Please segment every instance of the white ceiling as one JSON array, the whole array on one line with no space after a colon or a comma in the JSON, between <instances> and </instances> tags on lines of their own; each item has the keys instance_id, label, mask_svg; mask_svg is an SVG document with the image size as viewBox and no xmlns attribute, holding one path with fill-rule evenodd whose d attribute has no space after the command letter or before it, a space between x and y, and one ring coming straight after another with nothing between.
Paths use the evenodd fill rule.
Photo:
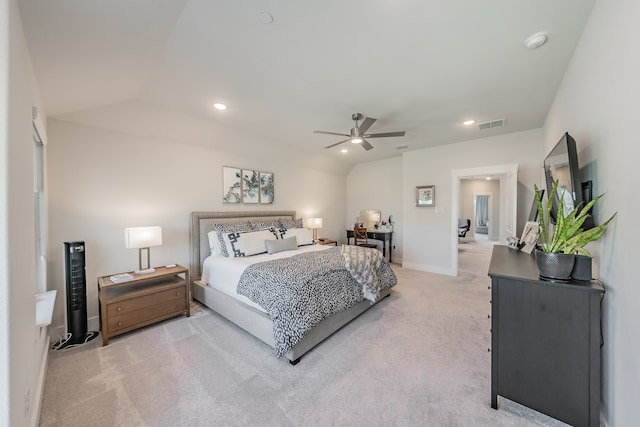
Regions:
<instances>
[{"instance_id":1,"label":"white ceiling","mask_svg":"<svg viewBox=\"0 0 640 427\"><path fill-rule=\"evenodd\" d=\"M266 144L285 144L319 156L325 155L349 164L401 155L395 146L407 144L411 150L541 127L595 0L428 0L326 0L322 1L120 0L98 1L76 0L19 0L23 24L43 102L49 117L132 132L137 122L156 119L159 130L171 116L178 123L197 123L249 135ZM355 112L378 118L369 133L406 130L406 137L370 139L374 149L368 152L349 142L327 151L323 147L342 140L339 136L312 134L314 129L348 133L353 124L351 114ZM506 118L505 127L480 131L477 126L463 127L460 122L469 118L484 121ZM535 51L524 48L524 40L533 33L548 31L549 42ZM229 110L219 113L210 106L216 101L228 104ZM271 24L262 23L259 15L266 11L274 17ZM351 149L345 156L338 150L343 147Z\"/></svg>"}]
</instances>

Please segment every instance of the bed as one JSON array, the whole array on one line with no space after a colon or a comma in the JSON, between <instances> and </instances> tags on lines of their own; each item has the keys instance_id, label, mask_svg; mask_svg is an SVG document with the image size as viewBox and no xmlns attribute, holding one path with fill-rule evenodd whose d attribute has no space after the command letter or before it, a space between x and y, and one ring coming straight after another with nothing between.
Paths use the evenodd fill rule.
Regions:
<instances>
[{"instance_id":1,"label":"bed","mask_svg":"<svg viewBox=\"0 0 640 427\"><path fill-rule=\"evenodd\" d=\"M205 272L205 280L203 280L203 267L208 262L223 262L227 260L210 257L211 253L209 237L217 224L235 224L248 221L259 222L266 222L280 219L292 221L296 220L296 211L251 211L249 212L192 212L190 232L190 272L192 279L192 294L193 298L240 327L276 350L278 349L274 332L274 322L261 306L255 304L226 290L214 287L217 279L214 274ZM304 334L302 338L282 355L294 365L298 363L303 355L339 329L389 295L391 287L395 284L395 275L392 283L388 283L376 293L373 301L364 299L345 309L323 319ZM340 248L326 249L317 245L313 245L301 252L322 252L328 256L331 250L340 252ZM216 271L217 266L207 271Z\"/></svg>"}]
</instances>

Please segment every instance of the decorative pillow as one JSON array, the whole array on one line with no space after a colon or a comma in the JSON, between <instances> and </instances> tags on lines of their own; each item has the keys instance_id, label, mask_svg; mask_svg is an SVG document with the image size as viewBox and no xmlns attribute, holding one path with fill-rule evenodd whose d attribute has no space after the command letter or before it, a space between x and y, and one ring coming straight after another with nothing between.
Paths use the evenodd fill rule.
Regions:
<instances>
[{"instance_id":1,"label":"decorative pillow","mask_svg":"<svg viewBox=\"0 0 640 427\"><path fill-rule=\"evenodd\" d=\"M260 230L262 231L240 232L224 233L223 237L228 255L230 257L243 257L267 253L267 248L265 242L268 240L276 241L276 236L269 230Z\"/></svg>"},{"instance_id":2,"label":"decorative pillow","mask_svg":"<svg viewBox=\"0 0 640 427\"><path fill-rule=\"evenodd\" d=\"M208 234L209 245L212 257L213 256L218 256L223 255L221 244L217 234L215 230L214 231L210 231Z\"/></svg>"},{"instance_id":3,"label":"decorative pillow","mask_svg":"<svg viewBox=\"0 0 640 427\"><path fill-rule=\"evenodd\" d=\"M277 239L284 239L286 234L287 230L286 228L278 227L269 229L276 235Z\"/></svg>"},{"instance_id":4,"label":"decorative pillow","mask_svg":"<svg viewBox=\"0 0 640 427\"><path fill-rule=\"evenodd\" d=\"M265 240L266 247L269 254L272 254L284 251L297 250L298 246L295 236L279 240Z\"/></svg>"},{"instance_id":5,"label":"decorative pillow","mask_svg":"<svg viewBox=\"0 0 640 427\"><path fill-rule=\"evenodd\" d=\"M276 229L281 227L279 219L273 219L275 220L257 221L249 221L252 227L252 229L257 231L272 228Z\"/></svg>"},{"instance_id":6,"label":"decorative pillow","mask_svg":"<svg viewBox=\"0 0 640 427\"><path fill-rule=\"evenodd\" d=\"M216 233L220 242L221 254L228 257L229 255L226 245L223 239L223 234L227 233L236 232L247 232L252 231L252 227L248 220L244 222L235 223L229 224L216 224L215 227Z\"/></svg>"},{"instance_id":7,"label":"decorative pillow","mask_svg":"<svg viewBox=\"0 0 640 427\"><path fill-rule=\"evenodd\" d=\"M302 228L303 226L303 219L301 218L294 220L282 218L279 219L282 228L292 229L293 228Z\"/></svg>"},{"instance_id":8,"label":"decorative pillow","mask_svg":"<svg viewBox=\"0 0 640 427\"><path fill-rule=\"evenodd\" d=\"M298 246L313 245L313 239L311 230L304 228L291 228L287 229L282 238L296 237Z\"/></svg>"}]
</instances>

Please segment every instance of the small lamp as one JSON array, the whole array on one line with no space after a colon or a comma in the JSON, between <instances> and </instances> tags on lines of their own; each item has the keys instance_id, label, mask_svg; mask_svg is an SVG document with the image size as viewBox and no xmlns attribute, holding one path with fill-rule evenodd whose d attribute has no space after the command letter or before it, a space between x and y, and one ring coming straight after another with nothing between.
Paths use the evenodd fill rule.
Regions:
<instances>
[{"instance_id":1,"label":"small lamp","mask_svg":"<svg viewBox=\"0 0 640 427\"><path fill-rule=\"evenodd\" d=\"M307 218L306 221L306 227L312 229L313 235L313 242L317 241L317 229L322 228L322 218Z\"/></svg>"},{"instance_id":2,"label":"small lamp","mask_svg":"<svg viewBox=\"0 0 640 427\"><path fill-rule=\"evenodd\" d=\"M156 270L150 266L150 247L162 245L162 231L160 226L153 226L149 227L145 227L125 228L125 242L126 248L139 248L139 270L134 271L137 274L145 274L154 272ZM143 250L147 250L147 259L146 268L143 268L142 259L142 254Z\"/></svg>"}]
</instances>

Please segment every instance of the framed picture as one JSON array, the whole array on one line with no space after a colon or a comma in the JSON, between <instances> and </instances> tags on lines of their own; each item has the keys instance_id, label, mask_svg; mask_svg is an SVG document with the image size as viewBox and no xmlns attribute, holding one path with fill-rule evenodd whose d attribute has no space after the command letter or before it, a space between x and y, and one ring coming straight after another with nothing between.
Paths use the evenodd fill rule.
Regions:
<instances>
[{"instance_id":1,"label":"framed picture","mask_svg":"<svg viewBox=\"0 0 640 427\"><path fill-rule=\"evenodd\" d=\"M260 172L259 179L259 184L260 188L259 192L260 196L260 204L274 204L274 178L273 173L265 172Z\"/></svg>"},{"instance_id":2,"label":"framed picture","mask_svg":"<svg viewBox=\"0 0 640 427\"><path fill-rule=\"evenodd\" d=\"M527 221L525 224L522 235L519 242L525 245L520 250L526 253L531 254L537 243L538 239L538 223L534 221Z\"/></svg>"},{"instance_id":3,"label":"framed picture","mask_svg":"<svg viewBox=\"0 0 640 427\"><path fill-rule=\"evenodd\" d=\"M223 203L240 203L242 200L241 173L241 169L237 168L223 166Z\"/></svg>"},{"instance_id":4,"label":"framed picture","mask_svg":"<svg viewBox=\"0 0 640 427\"><path fill-rule=\"evenodd\" d=\"M242 202L249 204L259 203L259 172L254 170L246 170L242 169Z\"/></svg>"},{"instance_id":5,"label":"framed picture","mask_svg":"<svg viewBox=\"0 0 640 427\"><path fill-rule=\"evenodd\" d=\"M435 207L435 185L430 185L428 186L420 186L416 187L416 206L421 207Z\"/></svg>"}]
</instances>

